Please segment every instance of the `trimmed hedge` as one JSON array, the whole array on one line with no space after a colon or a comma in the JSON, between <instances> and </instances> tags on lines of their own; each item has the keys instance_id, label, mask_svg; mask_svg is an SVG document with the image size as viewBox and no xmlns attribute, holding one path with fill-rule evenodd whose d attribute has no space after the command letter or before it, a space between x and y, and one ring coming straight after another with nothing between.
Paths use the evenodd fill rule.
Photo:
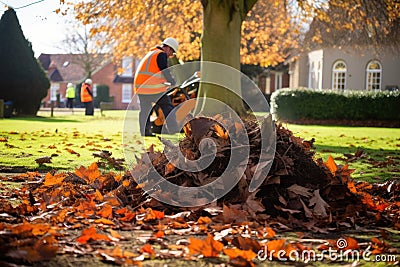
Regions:
<instances>
[{"instance_id":1,"label":"trimmed hedge","mask_svg":"<svg viewBox=\"0 0 400 267\"><path fill-rule=\"evenodd\" d=\"M326 120L371 120L394 121L400 121L400 91L390 91L368 92L359 90L340 92L329 90L319 90L303 88L297 89L282 89L278 90L271 95L271 112L275 117L275 119L284 120L299 120L303 119Z\"/></svg>"}]
</instances>

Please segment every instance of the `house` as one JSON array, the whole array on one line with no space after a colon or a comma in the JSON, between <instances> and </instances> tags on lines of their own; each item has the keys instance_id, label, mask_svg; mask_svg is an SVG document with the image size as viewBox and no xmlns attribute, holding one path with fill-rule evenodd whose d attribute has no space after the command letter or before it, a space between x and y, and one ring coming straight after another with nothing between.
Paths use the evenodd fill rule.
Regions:
<instances>
[{"instance_id":1,"label":"house","mask_svg":"<svg viewBox=\"0 0 400 267\"><path fill-rule=\"evenodd\" d=\"M387 29L388 33L384 37L365 25L361 25L352 31L344 27L334 27L335 21L323 21L315 17L305 35L302 52L288 60L290 79L289 84L291 88L307 87L316 89L351 90L392 90L400 87L400 48L397 41L400 34L398 25L395 21L392 27ZM341 19L346 24L353 23L352 18L347 16L340 8L329 5L330 13Z\"/></svg>"},{"instance_id":2,"label":"house","mask_svg":"<svg viewBox=\"0 0 400 267\"><path fill-rule=\"evenodd\" d=\"M270 95L275 91L282 88L286 88L289 87L289 81L290 81L288 65L286 64L281 63L276 66L271 67L273 66L267 68L266 71L259 75L258 80L258 85L261 91L266 95Z\"/></svg>"},{"instance_id":3,"label":"house","mask_svg":"<svg viewBox=\"0 0 400 267\"><path fill-rule=\"evenodd\" d=\"M131 108L138 109L139 107L136 95L133 95L133 77L137 63L132 57L127 57L122 60L122 67L117 66L110 60L101 55L93 56L92 54L90 58L82 59L83 55L77 54L42 54L37 58L46 72L50 80L50 86L48 95L42 101L44 106L49 106L53 103L57 103L57 94L60 94L59 101L61 107L65 100L65 96L67 85L70 82L76 85L82 83L87 77L83 62L88 61L92 63L97 61L96 67L92 73L91 78L93 82L93 93L96 98L97 92L97 86L101 85L105 85L109 87L109 93L110 97L113 101L113 109L127 109L132 100ZM122 68L124 72L118 75L117 71Z\"/></svg>"},{"instance_id":4,"label":"house","mask_svg":"<svg viewBox=\"0 0 400 267\"><path fill-rule=\"evenodd\" d=\"M366 46L357 48L350 46L340 47L325 47L316 49L300 54L297 59L289 63L289 68L290 80L289 84L291 88L307 87L317 89L352 90L364 90L368 91L375 90L392 90L400 87L400 53L393 53L392 47L381 47L378 55L375 49Z\"/></svg>"}]
</instances>

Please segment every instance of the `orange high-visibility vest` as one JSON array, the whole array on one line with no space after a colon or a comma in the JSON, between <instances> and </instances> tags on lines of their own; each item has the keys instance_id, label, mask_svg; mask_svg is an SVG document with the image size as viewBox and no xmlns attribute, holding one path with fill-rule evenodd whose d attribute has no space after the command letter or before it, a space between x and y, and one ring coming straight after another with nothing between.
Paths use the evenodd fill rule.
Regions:
<instances>
[{"instance_id":1,"label":"orange high-visibility vest","mask_svg":"<svg viewBox=\"0 0 400 267\"><path fill-rule=\"evenodd\" d=\"M83 83L81 87L81 102L85 103L86 102L90 102L94 99L92 97L88 92L88 90L91 90L90 85L85 83Z\"/></svg>"},{"instance_id":2,"label":"orange high-visibility vest","mask_svg":"<svg viewBox=\"0 0 400 267\"><path fill-rule=\"evenodd\" d=\"M134 90L136 94L156 94L166 92L168 86L164 84L167 82L167 81L163 75L157 64L157 58L158 54L164 52L161 50L156 48L152 48L150 52L147 53L140 63L135 74L134 83Z\"/></svg>"}]
</instances>

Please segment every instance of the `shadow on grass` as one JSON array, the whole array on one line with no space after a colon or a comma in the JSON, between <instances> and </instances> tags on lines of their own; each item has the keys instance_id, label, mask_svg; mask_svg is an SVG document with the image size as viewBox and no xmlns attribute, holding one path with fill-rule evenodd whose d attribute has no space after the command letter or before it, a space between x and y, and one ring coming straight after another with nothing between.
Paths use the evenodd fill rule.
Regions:
<instances>
[{"instance_id":1,"label":"shadow on grass","mask_svg":"<svg viewBox=\"0 0 400 267\"><path fill-rule=\"evenodd\" d=\"M65 122L83 122L79 120L69 119L56 118L48 117L37 116L33 116L31 117L14 117L10 120L26 121L39 122L58 122L56 123Z\"/></svg>"}]
</instances>

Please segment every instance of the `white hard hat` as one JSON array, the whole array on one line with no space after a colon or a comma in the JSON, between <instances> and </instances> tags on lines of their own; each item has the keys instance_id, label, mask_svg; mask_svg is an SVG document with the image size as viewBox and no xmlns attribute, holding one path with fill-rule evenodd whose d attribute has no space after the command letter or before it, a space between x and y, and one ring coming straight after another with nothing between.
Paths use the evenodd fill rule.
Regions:
<instances>
[{"instance_id":1,"label":"white hard hat","mask_svg":"<svg viewBox=\"0 0 400 267\"><path fill-rule=\"evenodd\" d=\"M85 83L92 85L92 80L91 79L87 79L86 78Z\"/></svg>"},{"instance_id":2,"label":"white hard hat","mask_svg":"<svg viewBox=\"0 0 400 267\"><path fill-rule=\"evenodd\" d=\"M67 86L68 87L73 87L73 84L72 83L68 83Z\"/></svg>"},{"instance_id":3,"label":"white hard hat","mask_svg":"<svg viewBox=\"0 0 400 267\"><path fill-rule=\"evenodd\" d=\"M177 52L179 47L179 43L178 42L175 38L169 37L165 39L165 40L161 43L170 47L175 51L173 52Z\"/></svg>"}]
</instances>

